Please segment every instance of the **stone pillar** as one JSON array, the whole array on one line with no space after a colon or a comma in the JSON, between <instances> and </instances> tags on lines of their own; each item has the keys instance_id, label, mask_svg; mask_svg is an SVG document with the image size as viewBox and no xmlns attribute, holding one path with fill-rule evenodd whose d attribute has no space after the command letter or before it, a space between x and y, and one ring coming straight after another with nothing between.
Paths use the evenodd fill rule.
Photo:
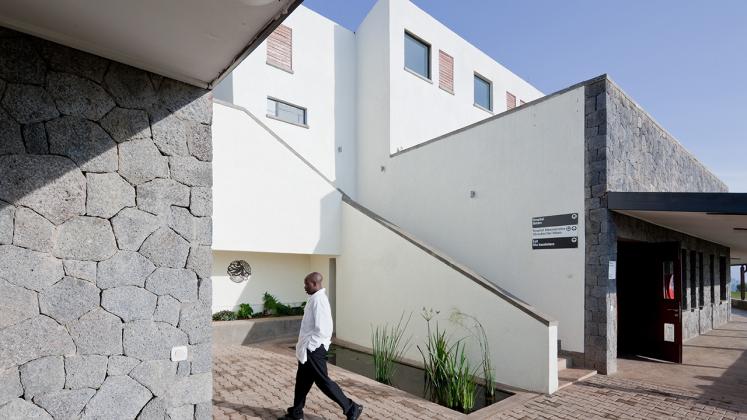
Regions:
<instances>
[{"instance_id":1,"label":"stone pillar","mask_svg":"<svg viewBox=\"0 0 747 420\"><path fill-rule=\"evenodd\" d=\"M212 391L210 338L212 169L211 129L212 99L208 91L0 27L0 276L0 418L162 418L166 417L210 419ZM171 348L187 345L188 361L171 362Z\"/></svg>"}]
</instances>

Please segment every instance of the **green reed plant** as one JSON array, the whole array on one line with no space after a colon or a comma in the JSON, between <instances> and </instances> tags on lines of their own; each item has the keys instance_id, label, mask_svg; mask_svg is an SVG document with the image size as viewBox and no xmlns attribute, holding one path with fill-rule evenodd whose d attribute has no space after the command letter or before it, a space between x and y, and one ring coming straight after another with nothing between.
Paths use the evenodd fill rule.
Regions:
<instances>
[{"instance_id":1,"label":"green reed plant","mask_svg":"<svg viewBox=\"0 0 747 420\"><path fill-rule=\"evenodd\" d=\"M496 384L494 368L493 369L489 344L486 332L483 326L476 317L462 312L455 309L450 318L451 321L463 326L474 334L480 347L482 359L482 371L485 384L485 388L486 400L491 401L495 398L495 388ZM471 321L473 325L467 325L467 321Z\"/></svg>"},{"instance_id":2,"label":"green reed plant","mask_svg":"<svg viewBox=\"0 0 747 420\"><path fill-rule=\"evenodd\" d=\"M412 314L408 318L403 325L404 317L404 311L397 324L393 325L386 324L374 327L372 331L372 349L374 363L375 379L385 384L391 384L391 381L396 371L396 361L400 359L410 346L411 337L404 339L404 334L409 324Z\"/></svg>"}]
</instances>

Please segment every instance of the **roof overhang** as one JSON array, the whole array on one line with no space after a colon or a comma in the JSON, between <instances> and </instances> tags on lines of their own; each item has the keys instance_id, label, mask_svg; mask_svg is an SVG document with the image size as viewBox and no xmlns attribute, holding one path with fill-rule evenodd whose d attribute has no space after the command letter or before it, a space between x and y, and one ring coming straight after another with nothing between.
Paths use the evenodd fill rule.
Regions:
<instances>
[{"instance_id":1,"label":"roof overhang","mask_svg":"<svg viewBox=\"0 0 747 420\"><path fill-rule=\"evenodd\" d=\"M623 214L657 225L722 245L731 248L731 264L747 264L747 193L687 193L609 192L607 196L608 209Z\"/></svg>"},{"instance_id":2,"label":"roof overhang","mask_svg":"<svg viewBox=\"0 0 747 420\"><path fill-rule=\"evenodd\" d=\"M0 25L204 88L213 87L267 37L282 20L304 0L100 0L92 1L70 0L2 0L0 4Z\"/></svg>"}]
</instances>

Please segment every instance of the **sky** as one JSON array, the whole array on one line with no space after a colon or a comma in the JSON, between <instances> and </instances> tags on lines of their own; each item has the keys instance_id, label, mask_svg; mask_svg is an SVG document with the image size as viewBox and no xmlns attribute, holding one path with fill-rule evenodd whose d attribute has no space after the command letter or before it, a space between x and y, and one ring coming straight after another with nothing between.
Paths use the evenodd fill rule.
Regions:
<instances>
[{"instance_id":1,"label":"sky","mask_svg":"<svg viewBox=\"0 0 747 420\"><path fill-rule=\"evenodd\" d=\"M415 4L494 59L545 93L549 94L584 80L606 73L672 135L729 186L731 192L747 192L747 0L702 1L698 0L504 0L412 0ZM354 31L373 5L375 0L304 0L304 5Z\"/></svg>"}]
</instances>

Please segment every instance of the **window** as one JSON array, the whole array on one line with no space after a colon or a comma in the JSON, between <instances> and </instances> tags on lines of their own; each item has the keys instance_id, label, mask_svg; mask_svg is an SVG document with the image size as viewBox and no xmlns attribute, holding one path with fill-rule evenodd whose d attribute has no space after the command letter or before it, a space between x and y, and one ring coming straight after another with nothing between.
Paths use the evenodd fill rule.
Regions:
<instances>
[{"instance_id":1,"label":"window","mask_svg":"<svg viewBox=\"0 0 747 420\"><path fill-rule=\"evenodd\" d=\"M687 273L687 250L683 249L681 251L681 262L680 260L681 268L681 275L682 279L681 284L681 309L686 310L688 306L687 303L687 281L686 277Z\"/></svg>"},{"instance_id":2,"label":"window","mask_svg":"<svg viewBox=\"0 0 747 420\"><path fill-rule=\"evenodd\" d=\"M307 113L306 109L298 106L269 97L267 99L267 117L283 121L300 126L307 127Z\"/></svg>"},{"instance_id":3,"label":"window","mask_svg":"<svg viewBox=\"0 0 747 420\"><path fill-rule=\"evenodd\" d=\"M690 295L690 309L694 309L696 307L697 297L696 271L696 251L690 251L689 266Z\"/></svg>"},{"instance_id":4,"label":"window","mask_svg":"<svg viewBox=\"0 0 747 420\"><path fill-rule=\"evenodd\" d=\"M723 301L727 300L727 270L726 257L720 255L719 260L719 274L720 296L720 300Z\"/></svg>"},{"instance_id":5,"label":"window","mask_svg":"<svg viewBox=\"0 0 747 420\"><path fill-rule=\"evenodd\" d=\"M674 275L675 277L674 268L674 261L664 261L662 265L662 286L663 298L666 300L675 300Z\"/></svg>"},{"instance_id":6,"label":"window","mask_svg":"<svg viewBox=\"0 0 747 420\"><path fill-rule=\"evenodd\" d=\"M700 308L703 308L705 304L704 287L704 270L703 263L704 261L702 252L698 252L698 290L699 296L698 300Z\"/></svg>"},{"instance_id":7,"label":"window","mask_svg":"<svg viewBox=\"0 0 747 420\"><path fill-rule=\"evenodd\" d=\"M439 87L444 90L450 93L454 93L453 74L453 57L443 51L439 50Z\"/></svg>"},{"instance_id":8,"label":"window","mask_svg":"<svg viewBox=\"0 0 747 420\"><path fill-rule=\"evenodd\" d=\"M515 108L517 100L516 101L516 96L510 93L511 92L506 92L506 109L509 110Z\"/></svg>"},{"instance_id":9,"label":"window","mask_svg":"<svg viewBox=\"0 0 747 420\"><path fill-rule=\"evenodd\" d=\"M405 32L405 68L425 78L430 80L431 76L430 63L430 45L419 39L407 32Z\"/></svg>"},{"instance_id":10,"label":"window","mask_svg":"<svg viewBox=\"0 0 747 420\"><path fill-rule=\"evenodd\" d=\"M474 104L479 107L492 112L492 83L486 79L482 77L477 74L474 74Z\"/></svg>"},{"instance_id":11,"label":"window","mask_svg":"<svg viewBox=\"0 0 747 420\"><path fill-rule=\"evenodd\" d=\"M709 257L709 263L710 295L710 301L712 304L715 303L715 280L716 282L715 273L715 257L712 253Z\"/></svg>"},{"instance_id":12,"label":"window","mask_svg":"<svg viewBox=\"0 0 747 420\"><path fill-rule=\"evenodd\" d=\"M292 73L292 29L289 27L284 25L280 25L267 37L267 64Z\"/></svg>"}]
</instances>

